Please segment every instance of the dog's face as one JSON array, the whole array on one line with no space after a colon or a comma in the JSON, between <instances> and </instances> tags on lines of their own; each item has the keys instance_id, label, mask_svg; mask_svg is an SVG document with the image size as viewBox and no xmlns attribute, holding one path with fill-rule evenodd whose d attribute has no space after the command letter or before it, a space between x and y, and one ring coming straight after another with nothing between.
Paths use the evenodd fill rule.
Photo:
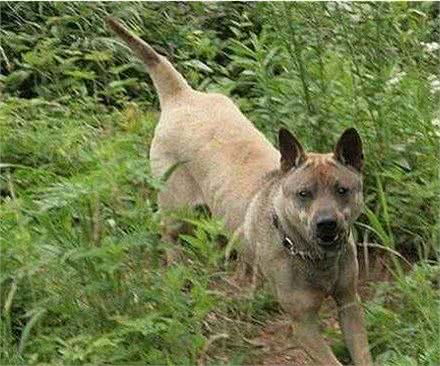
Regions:
<instances>
[{"instance_id":1,"label":"dog's face","mask_svg":"<svg viewBox=\"0 0 440 366\"><path fill-rule=\"evenodd\" d=\"M361 172L363 156L361 139L355 129L349 129L343 133L336 146L334 152L330 154L306 154L297 140L286 130L280 130L281 169L284 173L281 188L282 193L281 208L285 218L311 245L317 245L326 250L336 250L346 240L350 226L357 218L361 212L363 200L362 195L362 179Z\"/></svg>"}]
</instances>

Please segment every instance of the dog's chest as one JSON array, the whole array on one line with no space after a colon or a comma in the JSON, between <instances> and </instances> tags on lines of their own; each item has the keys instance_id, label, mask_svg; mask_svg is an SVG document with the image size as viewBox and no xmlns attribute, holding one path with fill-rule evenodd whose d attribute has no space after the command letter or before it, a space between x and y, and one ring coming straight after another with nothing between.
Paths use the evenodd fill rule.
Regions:
<instances>
[{"instance_id":1,"label":"dog's chest","mask_svg":"<svg viewBox=\"0 0 440 366\"><path fill-rule=\"evenodd\" d=\"M319 263L310 263L309 266L306 277L307 281L311 287L317 290L322 291L326 294L331 293L335 286L338 279L339 272L339 257L335 258L330 258L319 261Z\"/></svg>"}]
</instances>

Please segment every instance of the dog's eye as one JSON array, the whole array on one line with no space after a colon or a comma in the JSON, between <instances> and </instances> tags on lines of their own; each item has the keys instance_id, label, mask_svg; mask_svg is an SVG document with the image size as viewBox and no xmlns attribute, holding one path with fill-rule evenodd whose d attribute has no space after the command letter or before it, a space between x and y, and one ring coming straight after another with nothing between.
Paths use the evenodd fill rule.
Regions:
<instances>
[{"instance_id":1,"label":"dog's eye","mask_svg":"<svg viewBox=\"0 0 440 366\"><path fill-rule=\"evenodd\" d=\"M349 191L349 189L345 187L339 187L337 190L338 194L341 195L346 195Z\"/></svg>"},{"instance_id":2,"label":"dog's eye","mask_svg":"<svg viewBox=\"0 0 440 366\"><path fill-rule=\"evenodd\" d=\"M302 198L310 198L311 196L311 192L308 190L302 190L298 192L298 196L300 196Z\"/></svg>"}]
</instances>

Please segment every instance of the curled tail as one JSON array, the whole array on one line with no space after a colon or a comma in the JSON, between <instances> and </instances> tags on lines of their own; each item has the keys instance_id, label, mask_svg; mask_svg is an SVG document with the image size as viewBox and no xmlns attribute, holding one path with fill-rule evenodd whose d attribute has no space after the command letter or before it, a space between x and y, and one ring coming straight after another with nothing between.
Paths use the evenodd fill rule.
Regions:
<instances>
[{"instance_id":1,"label":"curled tail","mask_svg":"<svg viewBox=\"0 0 440 366\"><path fill-rule=\"evenodd\" d=\"M107 17L106 22L111 29L115 32L144 63L147 67L150 75L157 90L159 95L161 105L177 95L182 91L191 89L187 82L182 76L165 57L159 54L149 45L141 39L130 32L113 17Z\"/></svg>"}]
</instances>

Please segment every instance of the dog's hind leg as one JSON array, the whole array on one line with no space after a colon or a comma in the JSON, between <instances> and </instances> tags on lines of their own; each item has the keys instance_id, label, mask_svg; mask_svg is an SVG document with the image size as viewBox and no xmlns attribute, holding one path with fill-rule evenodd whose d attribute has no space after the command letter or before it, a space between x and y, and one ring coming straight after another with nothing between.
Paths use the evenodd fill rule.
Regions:
<instances>
[{"instance_id":1,"label":"dog's hind leg","mask_svg":"<svg viewBox=\"0 0 440 366\"><path fill-rule=\"evenodd\" d=\"M154 139L151 148L150 154L151 166L154 176L159 177L163 177L169 175L158 195L158 203L162 218L162 240L170 242L175 242L183 228L181 220L177 220L178 212L196 208L196 207L204 204L203 195L198 185L194 179L190 174L184 163L179 164L164 148L164 144L158 143L157 139Z\"/></svg>"},{"instance_id":2,"label":"dog's hind leg","mask_svg":"<svg viewBox=\"0 0 440 366\"><path fill-rule=\"evenodd\" d=\"M181 221L173 218L173 212L175 213L179 211L182 212L189 209L194 209L204 203L200 190L197 184L191 176L186 171L186 169L181 169L177 168L171 175L166 182L164 188L159 192L158 199L159 207L164 217L168 223L166 225L168 233L167 238L175 241L180 230L175 226L175 221Z\"/></svg>"},{"instance_id":3,"label":"dog's hind leg","mask_svg":"<svg viewBox=\"0 0 440 366\"><path fill-rule=\"evenodd\" d=\"M161 235L163 243L175 243L178 239L180 234L191 232L191 225L182 220L182 216L187 215L188 210L195 209L203 203L203 200L197 185L191 176L183 169L177 168L166 181L165 185L158 195L158 203L161 214ZM180 251L178 247L172 246L165 250L166 260L168 264L176 262Z\"/></svg>"}]
</instances>

